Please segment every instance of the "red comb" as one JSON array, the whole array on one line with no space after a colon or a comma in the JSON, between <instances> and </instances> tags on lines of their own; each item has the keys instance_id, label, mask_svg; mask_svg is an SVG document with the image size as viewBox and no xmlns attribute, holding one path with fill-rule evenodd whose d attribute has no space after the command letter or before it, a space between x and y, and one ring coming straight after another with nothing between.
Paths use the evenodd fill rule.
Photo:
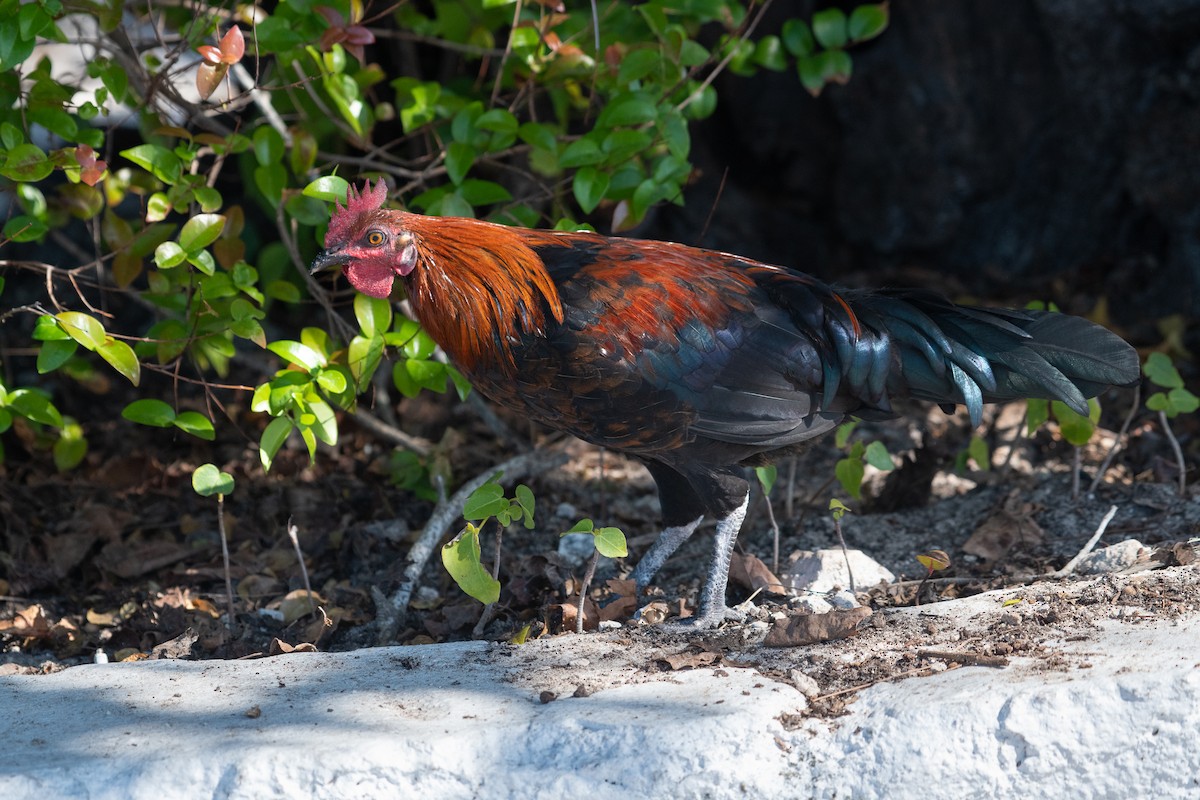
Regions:
<instances>
[{"instance_id":1,"label":"red comb","mask_svg":"<svg viewBox=\"0 0 1200 800\"><path fill-rule=\"evenodd\" d=\"M332 217L327 231L325 243L327 247L337 242L344 242L349 236L355 224L362 215L382 207L387 198L387 186L381 178L372 188L369 180L364 183L361 191L356 190L353 185L349 185L346 207L335 201L335 211Z\"/></svg>"}]
</instances>

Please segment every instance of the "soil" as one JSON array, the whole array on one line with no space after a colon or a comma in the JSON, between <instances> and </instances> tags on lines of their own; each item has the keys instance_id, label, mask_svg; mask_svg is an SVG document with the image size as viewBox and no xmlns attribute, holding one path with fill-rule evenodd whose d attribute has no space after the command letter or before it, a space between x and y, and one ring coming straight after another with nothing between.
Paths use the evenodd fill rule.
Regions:
<instances>
[{"instance_id":1,"label":"soil","mask_svg":"<svg viewBox=\"0 0 1200 800\"><path fill-rule=\"evenodd\" d=\"M566 451L567 465L527 478L539 504L534 532L515 525L504 533L500 575L504 589L493 619L475 634L483 606L462 594L438 563L426 564L407 614L390 630L377 602L401 585L410 547L435 506L431 487L414 487L408 461L370 429L344 417L341 442L310 461L301 444L281 451L269 475L259 465L252 419L235 406L226 408L234 422L214 444L121 421L90 427L91 453L79 469L60 475L36 432L19 427L0 476L0 671L46 672L97 658L240 658L306 648L345 650L382 644L417 645L479 637L500 641L521 635L562 640L564 664L580 660L572 602L586 565L559 551L559 535L584 515L626 532L631 558L602 561L589 597L601 603L628 588L620 582L656 535L657 501L649 474L639 465L575 441L532 434L539 447ZM802 614L795 599L731 584L730 604L745 602L746 621L697 635L630 621L630 602L614 602L598 613L606 619L586 649L593 668L537 689L556 695L592 691L654 671L750 663L809 694L813 713L837 714L862 686L968 664L999 666L1021 656L1047 670L1061 667L1053 642L1084 637L1101 622L1194 613L1200 608L1200 574L1194 562L1200 503L1191 488L1180 494L1167 440L1147 411L1136 417L1111 466L1090 493L1092 475L1114 442L1130 397L1108 400L1101 430L1078 455L1083 469L1079 497L1072 497L1074 450L1048 428L1024 435L1023 403L992 409L978 433L990 446L992 466L984 472L961 457L971 435L964 419L915 405L897 422L860 424L854 437L881 441L903 466L886 474L868 468L863 501L853 501L833 479L839 452L831 436L816 442L796 463L782 462L770 502L779 527L780 577L799 552L840 547L828 499L841 496L853 509L840 523L848 547L863 551L897 576L894 582L854 587L868 611L839 611L823 619L801 646L771 647L769 642ZM475 406L432 397L402 401L394 411L408 432L442 444L429 459L448 466L455 486L512 456L521 420L503 419L510 429L501 436ZM665 616L690 613L698 593L712 529L702 528L659 573L656 608ZM1118 509L1096 548L1135 538L1142 551L1107 575L1049 577L1083 548L1111 506ZM234 625L229 625L216 500L192 492L191 472L207 461L234 475L237 487L223 502L235 598ZM765 501L756 495L738 547L773 567L774 536ZM942 614L939 601L978 595L977 612ZM314 595L311 607L288 524L294 525ZM933 573L916 558L935 552L950 565ZM492 536L484 533L484 563L492 559ZM597 606L588 604L587 626L596 628Z\"/></svg>"}]
</instances>

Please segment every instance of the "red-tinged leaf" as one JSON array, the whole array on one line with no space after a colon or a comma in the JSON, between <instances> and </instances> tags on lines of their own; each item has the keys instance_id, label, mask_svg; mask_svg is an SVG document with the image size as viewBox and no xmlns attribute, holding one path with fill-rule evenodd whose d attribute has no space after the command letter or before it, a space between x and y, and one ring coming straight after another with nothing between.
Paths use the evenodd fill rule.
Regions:
<instances>
[{"instance_id":1,"label":"red-tinged leaf","mask_svg":"<svg viewBox=\"0 0 1200 800\"><path fill-rule=\"evenodd\" d=\"M319 6L316 10L324 17L331 27L344 28L346 23L345 19L339 11L327 6Z\"/></svg>"},{"instance_id":2,"label":"red-tinged leaf","mask_svg":"<svg viewBox=\"0 0 1200 800\"><path fill-rule=\"evenodd\" d=\"M229 29L220 42L221 61L225 64L230 65L238 63L245 54L245 42L244 37L239 27L235 25Z\"/></svg>"},{"instance_id":3,"label":"red-tinged leaf","mask_svg":"<svg viewBox=\"0 0 1200 800\"><path fill-rule=\"evenodd\" d=\"M228 65L223 63L215 66L207 63L198 64L196 79L196 86L201 99L206 100L214 93L224 79L228 69Z\"/></svg>"},{"instance_id":4,"label":"red-tinged leaf","mask_svg":"<svg viewBox=\"0 0 1200 800\"><path fill-rule=\"evenodd\" d=\"M221 61L221 51L216 46L210 45L201 45L196 50L205 62L212 65L218 65Z\"/></svg>"}]
</instances>

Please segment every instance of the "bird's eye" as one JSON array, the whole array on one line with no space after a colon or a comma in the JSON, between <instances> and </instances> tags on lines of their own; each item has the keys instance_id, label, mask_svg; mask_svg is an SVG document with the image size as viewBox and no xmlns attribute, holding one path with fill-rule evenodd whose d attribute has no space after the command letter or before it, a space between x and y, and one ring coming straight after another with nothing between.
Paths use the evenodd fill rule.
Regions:
<instances>
[{"instance_id":1,"label":"bird's eye","mask_svg":"<svg viewBox=\"0 0 1200 800\"><path fill-rule=\"evenodd\" d=\"M366 240L369 245L376 246L380 245L384 242L385 238L384 234L377 230L373 230L368 233Z\"/></svg>"}]
</instances>

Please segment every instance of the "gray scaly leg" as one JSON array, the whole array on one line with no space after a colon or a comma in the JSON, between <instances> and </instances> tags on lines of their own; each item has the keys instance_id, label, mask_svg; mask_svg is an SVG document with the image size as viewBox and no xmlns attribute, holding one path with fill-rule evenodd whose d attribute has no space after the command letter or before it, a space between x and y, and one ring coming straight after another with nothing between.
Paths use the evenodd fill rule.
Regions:
<instances>
[{"instance_id":1,"label":"gray scaly leg","mask_svg":"<svg viewBox=\"0 0 1200 800\"><path fill-rule=\"evenodd\" d=\"M726 606L725 597L732 552L738 533L746 515L749 496L748 491L740 506L717 523L714 545L713 558L700 599L698 614L681 624L691 629L707 629L715 627L726 619L742 620L745 615Z\"/></svg>"},{"instance_id":2,"label":"gray scaly leg","mask_svg":"<svg viewBox=\"0 0 1200 800\"><path fill-rule=\"evenodd\" d=\"M666 561L697 528L703 517L699 517L684 525L665 528L651 547L641 559L631 575L635 583L639 607L635 618L640 618L640 607L643 600L642 593Z\"/></svg>"}]
</instances>

